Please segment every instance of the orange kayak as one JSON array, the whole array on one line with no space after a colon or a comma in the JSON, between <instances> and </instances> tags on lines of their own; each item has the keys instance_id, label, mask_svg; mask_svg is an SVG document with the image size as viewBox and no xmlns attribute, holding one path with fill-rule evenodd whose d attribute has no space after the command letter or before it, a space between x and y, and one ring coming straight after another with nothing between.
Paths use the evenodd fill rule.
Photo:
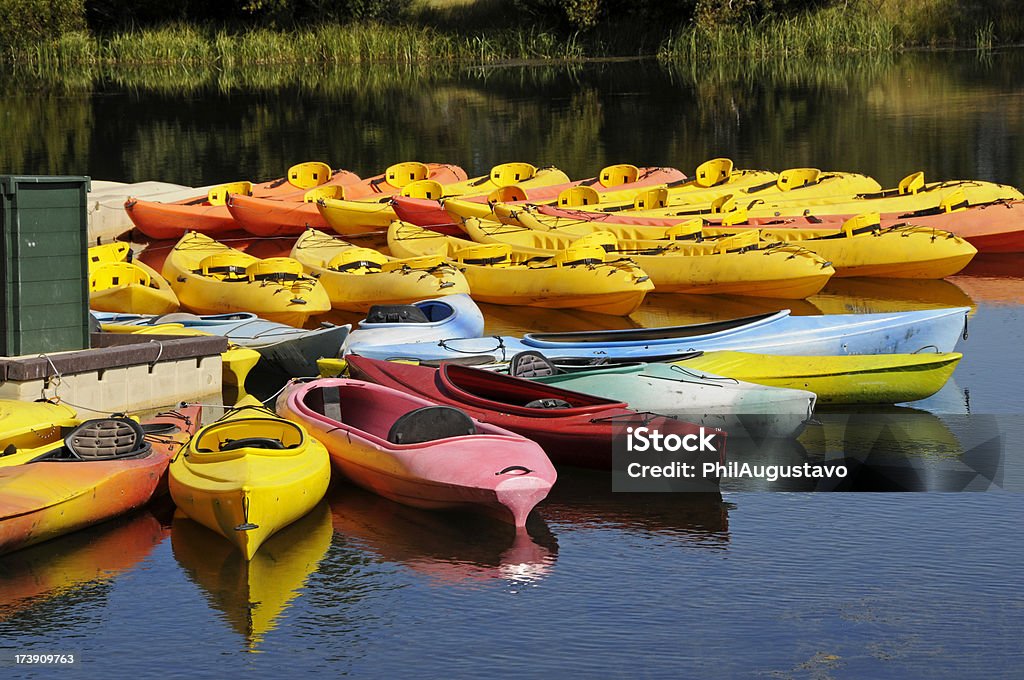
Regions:
<instances>
[{"instance_id":1,"label":"orange kayak","mask_svg":"<svg viewBox=\"0 0 1024 680\"><path fill-rule=\"evenodd\" d=\"M329 192L315 190L307 192L300 200L232 194L227 202L227 208L236 225L252 235L264 237L297 236L309 228L333 231L317 208L317 199L330 198L371 202L375 200L388 202L408 184L420 177L442 185L465 181L466 173L459 166L440 164L402 163L389 168L386 174L365 180L337 191ZM406 168L405 174L395 168Z\"/></svg>"},{"instance_id":2,"label":"orange kayak","mask_svg":"<svg viewBox=\"0 0 1024 680\"><path fill-rule=\"evenodd\" d=\"M0 555L105 521L144 505L166 485L167 468L171 459L197 429L201 415L201 406L190 407L163 413L143 423L121 417L90 420L81 424L62 441L45 450L34 461L0 470Z\"/></svg>"}]
</instances>

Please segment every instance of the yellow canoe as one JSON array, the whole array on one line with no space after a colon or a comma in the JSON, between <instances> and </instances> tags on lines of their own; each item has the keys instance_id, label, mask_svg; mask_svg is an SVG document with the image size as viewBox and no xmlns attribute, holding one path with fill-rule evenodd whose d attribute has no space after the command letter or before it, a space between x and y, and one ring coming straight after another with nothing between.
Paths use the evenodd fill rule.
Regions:
<instances>
[{"instance_id":1,"label":"yellow canoe","mask_svg":"<svg viewBox=\"0 0 1024 680\"><path fill-rule=\"evenodd\" d=\"M526 163L508 163L493 167L489 175L449 184L441 184L432 180L422 180L411 183L402 188L400 195L419 198L438 199L444 196L464 196L487 195L499 188L515 186L525 189L569 183L568 175L556 168L538 168ZM326 223L341 235L385 230L397 216L391 204L391 196L385 196L364 200L347 200L327 197L317 200L318 210Z\"/></svg>"},{"instance_id":2,"label":"yellow canoe","mask_svg":"<svg viewBox=\"0 0 1024 680\"><path fill-rule=\"evenodd\" d=\"M1024 195L1014 187L977 180L956 180L926 183L922 172L916 172L902 179L897 187L878 191L859 192L857 196L823 196L813 197L790 195L763 198L753 195L733 194L732 198L738 208L747 210L750 217L767 217L813 215L856 215L875 211L884 215L905 214L909 220L916 213L929 214L1002 200L1021 200ZM722 206L700 205L667 206L630 211L629 215L640 216L675 217L726 211Z\"/></svg>"},{"instance_id":3,"label":"yellow canoe","mask_svg":"<svg viewBox=\"0 0 1024 680\"><path fill-rule=\"evenodd\" d=\"M44 401L30 402L8 399L0 399L0 467L19 465L35 458L47 446L61 441L67 432L81 423L74 409L63 404Z\"/></svg>"},{"instance_id":4,"label":"yellow canoe","mask_svg":"<svg viewBox=\"0 0 1024 680\"><path fill-rule=\"evenodd\" d=\"M958 353L938 353L832 356L779 356L727 351L706 353L673 363L696 372L728 377L743 381L772 386L807 390L818 394L818 404L894 404L927 398L937 392L948 380L962 356Z\"/></svg>"},{"instance_id":5,"label":"yellow canoe","mask_svg":"<svg viewBox=\"0 0 1024 680\"><path fill-rule=\"evenodd\" d=\"M662 242L619 240L609 233L592 233L585 236L557 233L469 218L462 226L474 241L485 243L505 243L524 256L538 256L586 242L597 243L610 253L633 260L649 275L658 292L697 294L723 294L786 299L803 299L819 292L835 271L825 260L804 248L782 245L762 246L755 232L701 242L687 241L666 241ZM529 225L528 213L522 217L523 223Z\"/></svg>"},{"instance_id":6,"label":"yellow canoe","mask_svg":"<svg viewBox=\"0 0 1024 680\"><path fill-rule=\"evenodd\" d=\"M605 252L599 247L588 246L561 251L552 256L530 257L517 256L509 246L501 244L480 245L420 228L400 221L395 221L388 230L388 245L392 254L404 257L442 256L454 262L467 279L474 300L496 304L579 310L587 312L622 316L629 315L639 307L647 293L654 288L647 274L632 261L623 259L607 261Z\"/></svg>"},{"instance_id":7,"label":"yellow canoe","mask_svg":"<svg viewBox=\"0 0 1024 680\"><path fill-rule=\"evenodd\" d=\"M270 258L262 260L233 249L197 232L187 232L169 253L164 263L163 273L177 295L183 307L197 314L212 314L245 311L254 313L265 319L298 327L302 327L310 316L328 312L331 308L330 300L322 285L315 279L304 274L302 264L290 258Z\"/></svg>"},{"instance_id":8,"label":"yellow canoe","mask_svg":"<svg viewBox=\"0 0 1024 680\"><path fill-rule=\"evenodd\" d=\"M129 243L114 242L107 244L90 247L88 251L89 262L90 308L98 311L135 314L162 314L176 311L179 307L178 299L166 280L157 272L141 261L132 261Z\"/></svg>"},{"instance_id":9,"label":"yellow canoe","mask_svg":"<svg viewBox=\"0 0 1024 680\"><path fill-rule=\"evenodd\" d=\"M305 516L282 530L265 543L251 560L247 560L217 535L178 512L174 515L171 536L171 548L175 559L190 578L206 596L213 608L223 613L230 626L244 639L248 650L255 650L267 634L275 628L281 616L298 596L310 575L314 573L328 551L334 534L329 506L322 501Z\"/></svg>"},{"instance_id":10,"label":"yellow canoe","mask_svg":"<svg viewBox=\"0 0 1024 680\"><path fill-rule=\"evenodd\" d=\"M246 397L217 421L202 428L171 463L169 480L170 492L177 506L191 519L218 533L238 548L250 560L264 541L281 529L305 515L324 498L330 479L330 462L326 449L299 425L280 418L252 397Z\"/></svg>"},{"instance_id":11,"label":"yellow canoe","mask_svg":"<svg viewBox=\"0 0 1024 680\"><path fill-rule=\"evenodd\" d=\"M302 264L306 272L317 278L326 291L334 308L354 312L366 312L374 304L409 304L419 300L452 294L470 292L469 284L462 273L439 256L404 259L392 258L370 248L358 247L310 228L298 238L290 255Z\"/></svg>"}]
</instances>

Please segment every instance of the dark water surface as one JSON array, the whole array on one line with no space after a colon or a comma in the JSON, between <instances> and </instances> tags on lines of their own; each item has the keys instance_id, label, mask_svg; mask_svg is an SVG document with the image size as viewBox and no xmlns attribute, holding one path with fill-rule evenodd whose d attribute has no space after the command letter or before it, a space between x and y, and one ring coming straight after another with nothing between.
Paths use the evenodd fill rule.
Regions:
<instances>
[{"instance_id":1,"label":"dark water surface","mask_svg":"<svg viewBox=\"0 0 1024 680\"><path fill-rule=\"evenodd\" d=\"M0 677L27 674L10 663L12 653L75 652L88 675L126 675L290 677L303 673L439 677L499 676L780 677L818 678L1019 677L1024 658L1024 594L1016 571L1023 558L1024 495L1018 492L887 494L768 493L758 489L791 487L731 481L720 498L612 494L607 475L567 470L531 520L529 537L476 517L414 511L340 484L321 508L265 545L247 568L223 542L163 506L0 559ZM693 73L640 63L535 68L223 73L206 71L7 78L0 87L0 173L79 173L120 181L160 180L199 185L234 179L276 177L293 162L319 158L368 176L400 160L449 161L476 175L510 159L557 165L574 177L591 176L606 164L672 165L688 172L706 157L729 156L742 168L808 166L866 172L888 186L918 168L932 178L979 178L1024 186L1024 53L909 55L892 60L772 68L722 64ZM1014 257L983 257L950 281L837 281L808 301L783 303L800 314L971 306L964 358L947 387L928 400L884 412L906 420L882 444L920 462L933 481L951 466L965 470L978 449L998 452L1004 488L1024 489L1020 340L1024 335L1024 269ZM490 333L658 325L742 315L784 306L774 301L653 295L631 320L495 307L485 309ZM853 415L825 414L798 442L770 453L737 449L735 454L795 461L840 454L835 432Z\"/></svg>"}]
</instances>

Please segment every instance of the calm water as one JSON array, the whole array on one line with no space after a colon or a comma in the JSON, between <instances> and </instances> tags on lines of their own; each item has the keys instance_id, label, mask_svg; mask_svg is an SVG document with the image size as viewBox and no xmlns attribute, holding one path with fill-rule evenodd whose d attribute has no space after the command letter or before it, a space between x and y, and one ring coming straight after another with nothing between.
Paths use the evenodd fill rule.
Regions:
<instances>
[{"instance_id":1,"label":"calm water","mask_svg":"<svg viewBox=\"0 0 1024 680\"><path fill-rule=\"evenodd\" d=\"M476 676L480 674L675 677L1020 677L1024 596L1014 569L1023 561L1024 494L1010 492L893 494L768 493L764 483L729 483L720 499L612 494L606 475L566 470L523 536L480 518L413 511L340 484L320 509L266 545L247 568L222 542L164 506L0 559L0 677L8 674L11 653L76 652L90 675L159 672L175 677L274 676L313 671L359 675ZM402 70L250 73L176 72L6 79L0 106L0 173L78 173L124 181L154 179L200 185L243 177L274 177L293 162L317 157L367 175L409 158L456 162L474 175L508 159L557 165L573 176L588 176L612 162L692 168L707 157L729 155L742 167L811 166L867 172L887 186L917 168L934 178L974 177L1024 186L1024 53L995 54L983 59L963 53L771 70L721 64L699 75L647 64L603 64L565 69L509 68L435 73ZM785 303L800 315L966 305L972 309L965 355L950 384L931 399L884 413L895 422L889 435L855 444L896 450L920 463L933 482L952 468L970 468L979 450L1001 456L1004 488L1024 489L1018 348L1023 331L1024 274L1016 257L988 258L947 282L840 281L806 302ZM778 302L655 295L630 321L488 307L488 333L656 325L741 315L780 307ZM735 449L735 456L791 462L833 455L850 413L827 414L799 442L769 451Z\"/></svg>"}]
</instances>

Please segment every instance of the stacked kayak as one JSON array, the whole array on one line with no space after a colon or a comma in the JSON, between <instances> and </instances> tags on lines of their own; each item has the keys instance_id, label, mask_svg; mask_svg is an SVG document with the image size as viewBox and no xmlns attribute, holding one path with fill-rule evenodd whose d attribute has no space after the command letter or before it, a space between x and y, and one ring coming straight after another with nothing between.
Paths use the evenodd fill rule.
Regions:
<instances>
[{"instance_id":1,"label":"stacked kayak","mask_svg":"<svg viewBox=\"0 0 1024 680\"><path fill-rule=\"evenodd\" d=\"M89 267L90 308L102 311L136 314L162 314L178 310L179 304L176 295L163 277L143 262L132 260L130 245L121 241L90 247L88 251Z\"/></svg>"},{"instance_id":2,"label":"stacked kayak","mask_svg":"<svg viewBox=\"0 0 1024 680\"><path fill-rule=\"evenodd\" d=\"M262 260L228 247L200 233L190 232L182 237L168 255L164 263L163 274L170 283L183 307L198 314L215 314L227 312L251 312L265 319L301 328L311 315L322 314L332 309L330 300L322 285L315 279L305 274L301 263L290 258L270 258Z\"/></svg>"},{"instance_id":3,"label":"stacked kayak","mask_svg":"<svg viewBox=\"0 0 1024 680\"><path fill-rule=\"evenodd\" d=\"M492 168L490 175L446 185L436 182L424 182L409 186L401 193L412 198L437 199L447 195L486 195L496 189L513 185L521 190L569 183L569 177L556 168L537 168L527 163L508 163ZM346 200L326 198L318 201L317 206L325 222L339 234L345 235L370 231L382 231L397 218L390 195L376 200Z\"/></svg>"},{"instance_id":4,"label":"stacked kayak","mask_svg":"<svg viewBox=\"0 0 1024 680\"><path fill-rule=\"evenodd\" d=\"M223 234L239 229L225 205L229 195L240 194L268 198L274 197L291 201L301 201L308 191L317 187L350 185L361 181L357 175L343 170L333 171L327 164L320 162L306 162L291 166L285 177L255 184L247 180L236 181L211 187L206 193L171 202L148 201L129 196L123 207L136 228L147 237L154 239L177 239L189 231L211 234Z\"/></svg>"},{"instance_id":5,"label":"stacked kayak","mask_svg":"<svg viewBox=\"0 0 1024 680\"><path fill-rule=\"evenodd\" d=\"M354 377L415 394L433 402L458 407L474 418L520 434L540 444L555 465L610 469L612 465L612 437L630 427L648 427L665 435L694 436L711 433L715 450L702 452L717 462L725 458L725 433L665 416L634 411L623 402L571 391L493 372L446 362L438 368L379 360L351 354L347 358L349 371Z\"/></svg>"},{"instance_id":6,"label":"stacked kayak","mask_svg":"<svg viewBox=\"0 0 1024 680\"><path fill-rule=\"evenodd\" d=\"M191 519L219 534L238 548L247 560L252 558L263 542L279 530L308 513L323 499L330 479L330 465L327 451L299 425L279 418L252 397L246 397L217 421L202 428L170 465L170 492L178 508Z\"/></svg>"},{"instance_id":7,"label":"stacked kayak","mask_svg":"<svg viewBox=\"0 0 1024 680\"><path fill-rule=\"evenodd\" d=\"M116 417L88 420L75 427L64 439L53 443L28 462L0 469L0 554L38 543L110 519L146 504L156 492L171 459L198 426L202 407L192 406L181 410L161 414L142 425L128 418Z\"/></svg>"},{"instance_id":8,"label":"stacked kayak","mask_svg":"<svg viewBox=\"0 0 1024 680\"><path fill-rule=\"evenodd\" d=\"M392 305L407 304L433 296L470 293L469 286L463 274L439 256L400 259L388 257L373 249L355 246L310 228L297 239L291 252L291 257L300 262L308 274L317 278L326 291L334 308L348 311L365 312L374 304Z\"/></svg>"},{"instance_id":9,"label":"stacked kayak","mask_svg":"<svg viewBox=\"0 0 1024 680\"><path fill-rule=\"evenodd\" d=\"M646 273L629 259L608 259L602 247L586 245L561 251L552 256L516 258L507 245L480 245L396 221L388 229L388 245L393 255L404 257L442 256L455 263L467 279L474 299L488 303L577 310L610 315L628 315L637 309L648 292L654 287Z\"/></svg>"},{"instance_id":10,"label":"stacked kayak","mask_svg":"<svg viewBox=\"0 0 1024 680\"><path fill-rule=\"evenodd\" d=\"M397 193L415 195L444 183L458 182L466 179L465 171L454 165L408 161L390 166L384 174L342 186L333 184L313 188L299 195L284 198L249 196L243 193L233 193L227 198L226 207L237 226L254 235L264 237L274 237L300 234L308 228L330 229L320 212L319 203L326 200L349 201L357 200L368 205L386 204ZM374 229L353 228L344 233L357 233Z\"/></svg>"},{"instance_id":11,"label":"stacked kayak","mask_svg":"<svg viewBox=\"0 0 1024 680\"><path fill-rule=\"evenodd\" d=\"M961 307L904 312L810 316L792 316L788 310L731 320L670 327L599 331L527 334L523 337L495 336L476 338L447 338L434 343L427 342L360 348L363 355L383 359L443 360L470 355L485 355L497 361L509 361L514 354L527 350L538 350L550 357L603 358L629 358L635 360L659 360L700 350L730 350L788 355L910 354L928 347L939 352L952 352L962 332L966 331L966 316L970 309Z\"/></svg>"},{"instance_id":12,"label":"stacked kayak","mask_svg":"<svg viewBox=\"0 0 1024 680\"><path fill-rule=\"evenodd\" d=\"M757 440L769 438L793 438L800 434L813 413L816 397L812 392L799 389L783 389L693 372L673 365L654 363L633 363L609 366L597 366L569 371L560 370L540 352L530 351L512 356L508 370L511 375L562 388L624 402L635 411L648 411L681 418L694 423L727 431L730 436L748 436Z\"/></svg>"},{"instance_id":13,"label":"stacked kayak","mask_svg":"<svg viewBox=\"0 0 1024 680\"><path fill-rule=\"evenodd\" d=\"M361 347L369 345L385 345L415 342L435 342L447 337L478 337L484 334L484 315L470 296L466 294L457 294L434 299L423 300L409 305L373 305L367 315L347 337L344 347L345 352L359 353Z\"/></svg>"},{"instance_id":14,"label":"stacked kayak","mask_svg":"<svg viewBox=\"0 0 1024 680\"><path fill-rule=\"evenodd\" d=\"M657 242L621 240L609 233L581 236L548 232L470 218L461 225L475 242L506 244L520 257L551 256L556 250L572 248L574 244L594 243L610 254L632 260L650 276L657 292L697 294L725 294L786 299L803 299L819 292L835 271L831 264L807 249L783 244L762 244L756 232L698 242L678 240Z\"/></svg>"},{"instance_id":15,"label":"stacked kayak","mask_svg":"<svg viewBox=\"0 0 1024 680\"><path fill-rule=\"evenodd\" d=\"M493 424L472 419L465 412L388 387L347 379L323 379L290 386L279 398L277 408L281 415L302 424L326 446L336 467L355 483L396 502L427 509L478 509L522 528L532 508L546 496L557 476L544 452L537 444Z\"/></svg>"}]
</instances>

